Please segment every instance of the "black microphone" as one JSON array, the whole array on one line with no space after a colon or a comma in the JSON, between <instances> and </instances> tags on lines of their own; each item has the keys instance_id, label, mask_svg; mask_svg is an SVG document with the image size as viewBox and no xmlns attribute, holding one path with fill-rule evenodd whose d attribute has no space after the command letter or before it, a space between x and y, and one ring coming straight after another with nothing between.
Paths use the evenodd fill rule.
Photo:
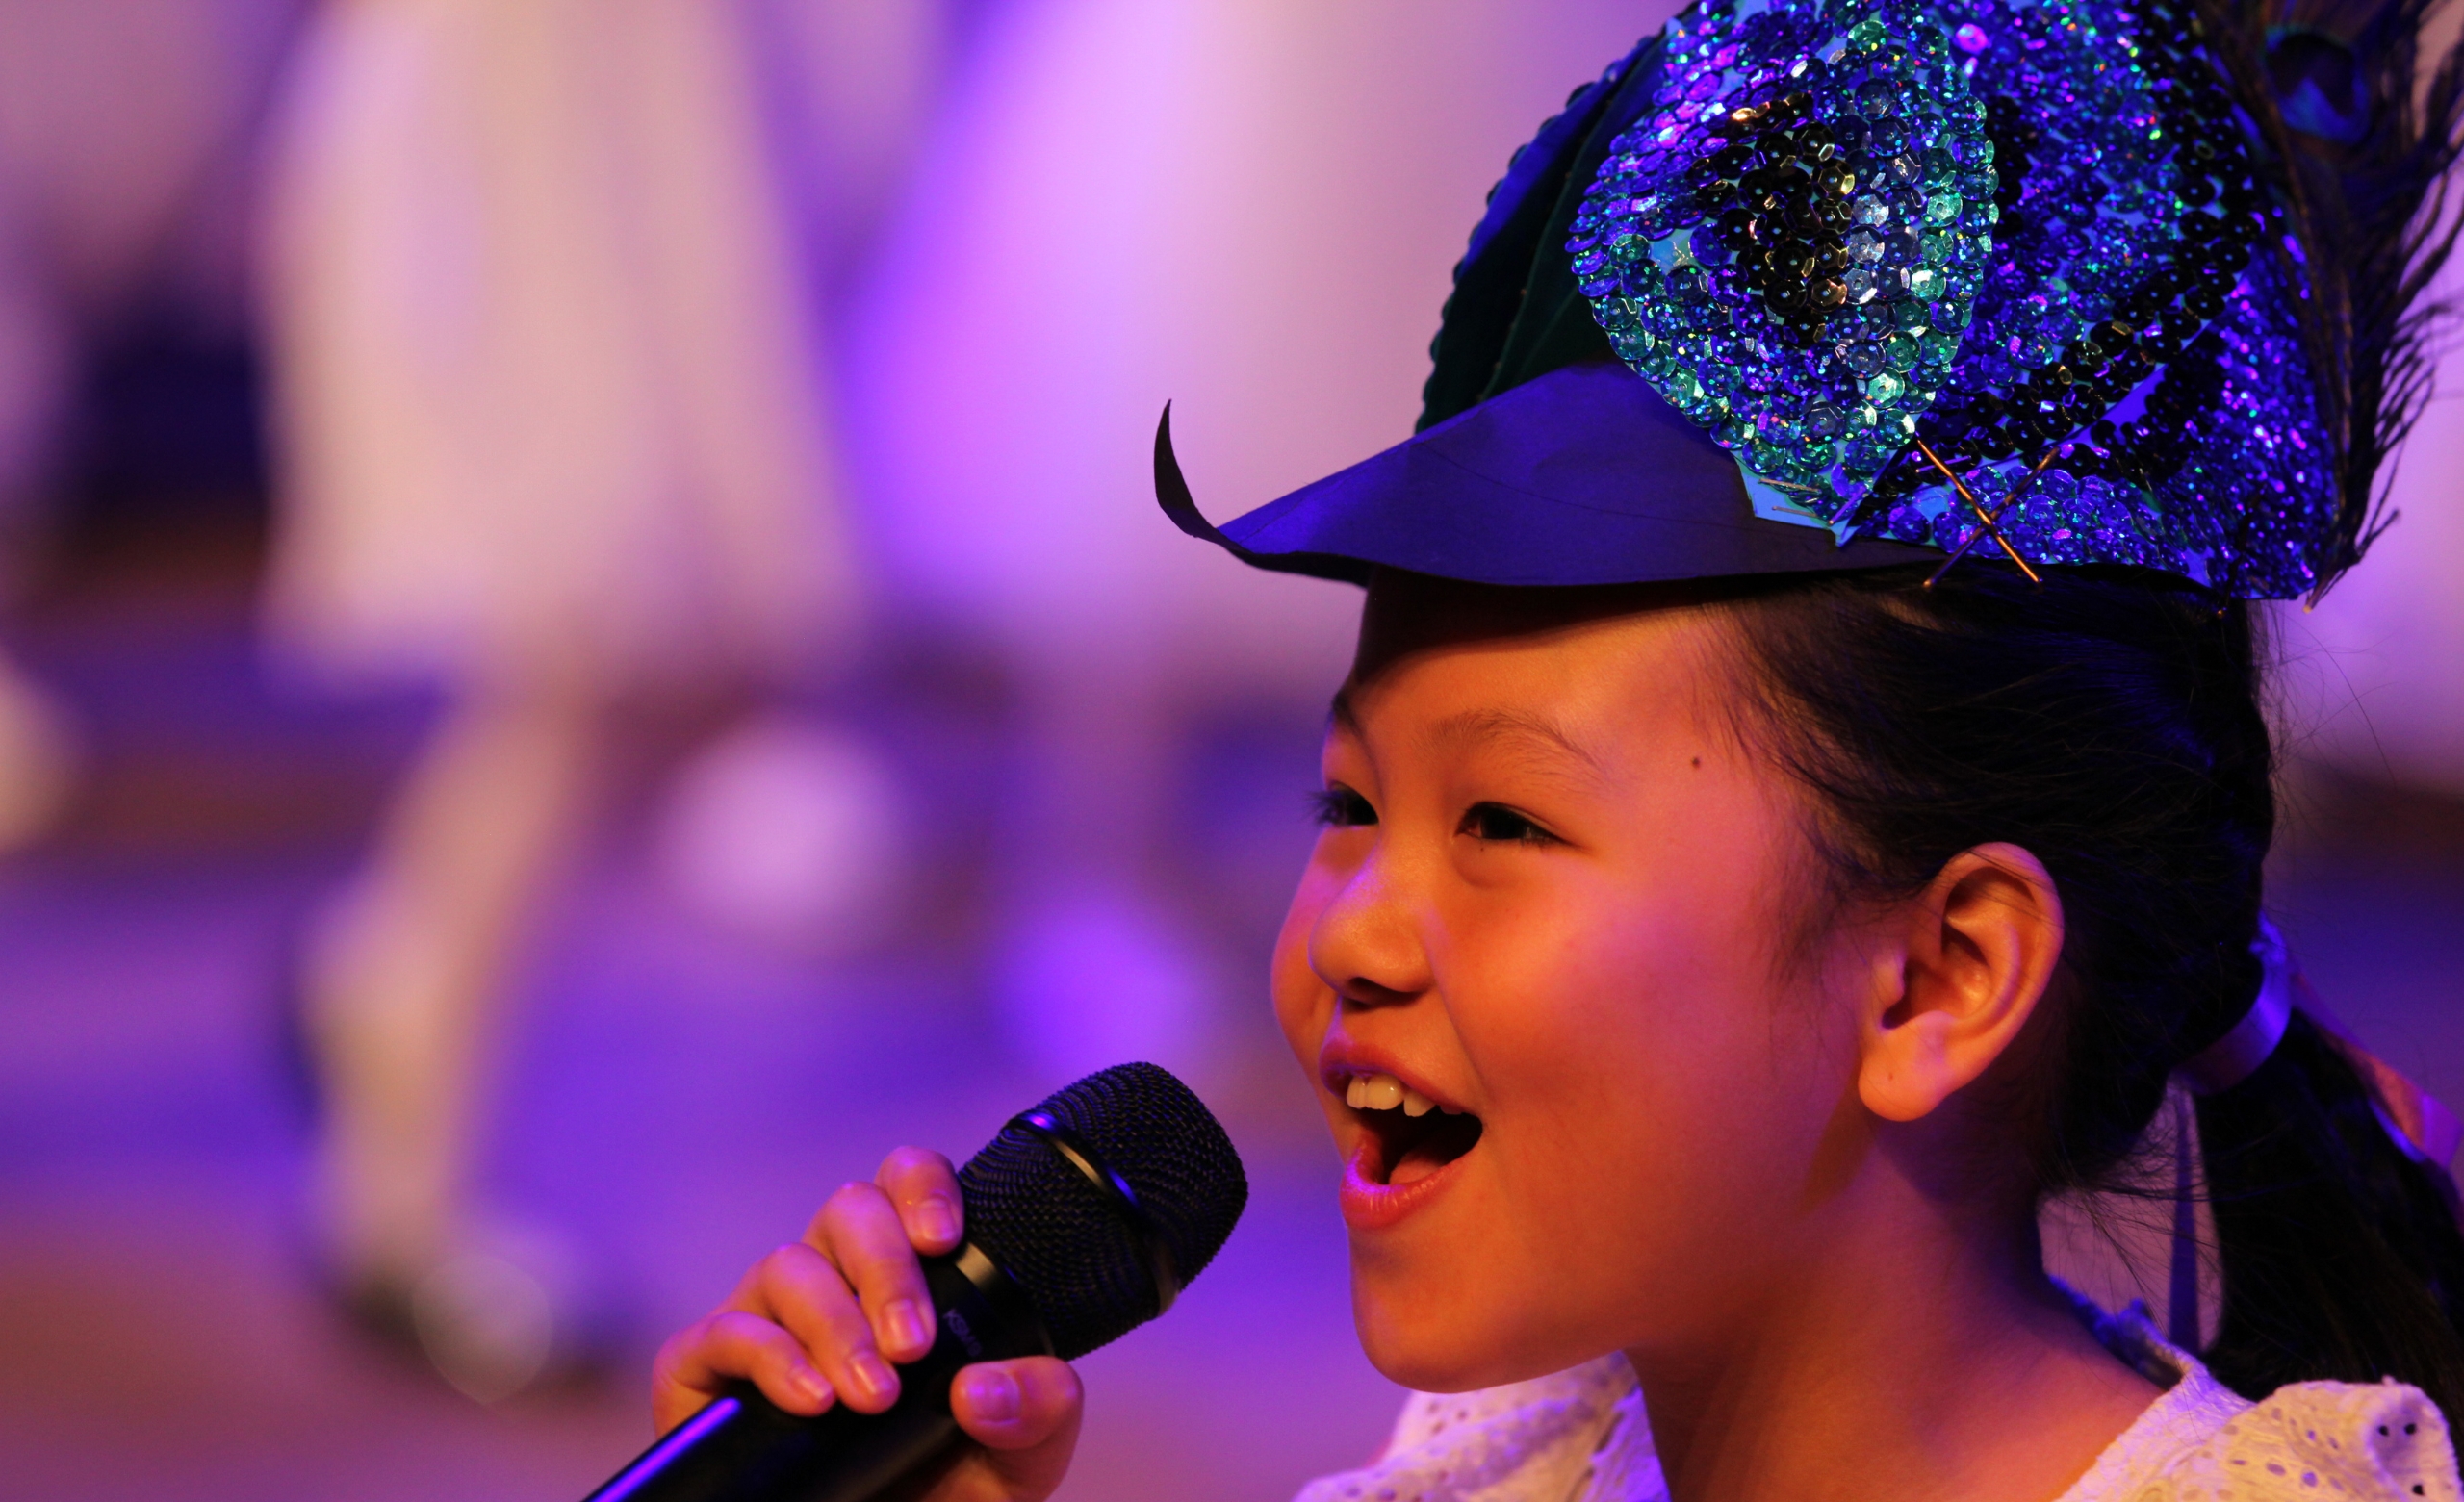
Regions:
<instances>
[{"instance_id":1,"label":"black microphone","mask_svg":"<svg viewBox=\"0 0 2464 1502\"><path fill-rule=\"evenodd\" d=\"M964 1438L950 1412L950 1387L957 1370L973 1362L1049 1354L1072 1361L1163 1312L1221 1247L1246 1203L1246 1176L1226 1133L1197 1097L1171 1074L1150 1063L1127 1063L1088 1076L1018 1116L959 1171L967 1240L953 1254L922 1260L938 1317L933 1350L901 1368L901 1395L888 1411L867 1415L838 1404L814 1418L789 1414L742 1382L685 1421L590 1495L584 1502L862 1502L925 1478L959 1456Z\"/></svg>"}]
</instances>

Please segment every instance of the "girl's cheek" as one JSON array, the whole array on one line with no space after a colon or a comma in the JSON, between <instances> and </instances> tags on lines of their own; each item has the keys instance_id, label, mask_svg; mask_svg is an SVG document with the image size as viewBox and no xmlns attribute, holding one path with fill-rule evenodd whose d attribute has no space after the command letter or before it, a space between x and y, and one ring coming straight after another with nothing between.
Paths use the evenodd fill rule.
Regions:
<instances>
[{"instance_id":1,"label":"girl's cheek","mask_svg":"<svg viewBox=\"0 0 2464 1502\"><path fill-rule=\"evenodd\" d=\"M1333 992L1310 966L1309 948L1312 932L1335 887L1334 877L1314 859L1301 878L1275 945L1270 975L1272 1000L1278 1022L1290 1046L1305 1067L1313 1068L1332 1010Z\"/></svg>"}]
</instances>

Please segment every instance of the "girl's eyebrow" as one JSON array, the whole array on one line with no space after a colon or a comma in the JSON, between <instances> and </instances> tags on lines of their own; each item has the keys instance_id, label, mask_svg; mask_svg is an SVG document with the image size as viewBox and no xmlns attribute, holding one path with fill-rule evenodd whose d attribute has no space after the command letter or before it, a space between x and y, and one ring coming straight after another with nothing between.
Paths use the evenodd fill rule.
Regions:
<instances>
[{"instance_id":1,"label":"girl's eyebrow","mask_svg":"<svg viewBox=\"0 0 2464 1502\"><path fill-rule=\"evenodd\" d=\"M1553 760L1571 759L1590 780L1605 780L1609 775L1605 761L1548 717L1527 711L1490 709L1459 712L1441 721L1433 729L1433 738L1442 741L1516 741ZM1333 696L1328 714L1333 726L1357 738L1364 735L1347 685Z\"/></svg>"},{"instance_id":2,"label":"girl's eyebrow","mask_svg":"<svg viewBox=\"0 0 2464 1502\"><path fill-rule=\"evenodd\" d=\"M1608 770L1602 758L1570 735L1550 717L1527 711L1503 709L1464 711L1441 720L1433 729L1434 738L1445 741L1515 741L1555 759L1560 756L1574 760L1594 778L1605 778Z\"/></svg>"}]
</instances>

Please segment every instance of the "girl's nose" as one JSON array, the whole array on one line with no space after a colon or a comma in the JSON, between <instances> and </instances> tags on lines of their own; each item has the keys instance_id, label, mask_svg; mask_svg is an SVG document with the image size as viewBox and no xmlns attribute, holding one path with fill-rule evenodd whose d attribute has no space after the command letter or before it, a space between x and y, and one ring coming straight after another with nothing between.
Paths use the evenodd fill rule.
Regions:
<instances>
[{"instance_id":1,"label":"girl's nose","mask_svg":"<svg viewBox=\"0 0 2464 1502\"><path fill-rule=\"evenodd\" d=\"M1364 1006L1389 1005L1413 999L1430 989L1433 981L1424 931L1425 914L1382 840L1374 853L1348 877L1312 927L1308 948L1309 963L1321 980L1347 1002Z\"/></svg>"}]
</instances>

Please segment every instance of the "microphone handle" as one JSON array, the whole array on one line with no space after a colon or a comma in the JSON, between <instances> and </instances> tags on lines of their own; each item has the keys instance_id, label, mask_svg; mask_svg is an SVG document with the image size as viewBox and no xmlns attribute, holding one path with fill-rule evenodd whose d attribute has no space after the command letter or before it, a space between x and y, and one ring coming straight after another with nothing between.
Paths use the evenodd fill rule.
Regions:
<instances>
[{"instance_id":1,"label":"microphone handle","mask_svg":"<svg viewBox=\"0 0 2464 1502\"><path fill-rule=\"evenodd\" d=\"M1023 1290L971 1243L950 1256L923 1259L922 1265L937 1314L936 1344L926 1355L900 1367L901 1394L891 1408L876 1414L859 1413L840 1402L814 1418L790 1414L772 1404L749 1383L738 1383L654 1445L586 1498L584 1502L865 1502L953 1459L964 1439L949 1409L952 1379L967 1363L1052 1353L1049 1339Z\"/></svg>"}]
</instances>

